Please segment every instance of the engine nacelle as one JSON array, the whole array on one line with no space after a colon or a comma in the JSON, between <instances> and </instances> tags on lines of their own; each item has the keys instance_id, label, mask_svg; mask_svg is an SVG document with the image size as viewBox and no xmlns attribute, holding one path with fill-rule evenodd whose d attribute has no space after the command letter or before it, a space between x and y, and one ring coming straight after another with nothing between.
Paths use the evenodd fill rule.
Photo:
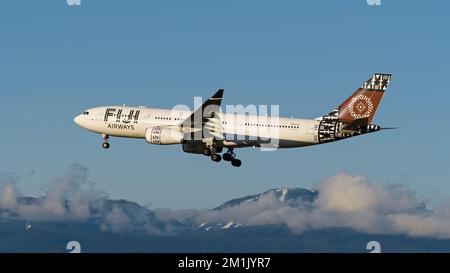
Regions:
<instances>
[{"instance_id":1,"label":"engine nacelle","mask_svg":"<svg viewBox=\"0 0 450 273\"><path fill-rule=\"evenodd\" d=\"M146 139L147 143L151 144L160 145L165 145L180 144L184 142L184 135L180 130L176 128L171 128L163 127L157 126L159 127L152 127L147 129L146 134Z\"/></svg>"}]
</instances>

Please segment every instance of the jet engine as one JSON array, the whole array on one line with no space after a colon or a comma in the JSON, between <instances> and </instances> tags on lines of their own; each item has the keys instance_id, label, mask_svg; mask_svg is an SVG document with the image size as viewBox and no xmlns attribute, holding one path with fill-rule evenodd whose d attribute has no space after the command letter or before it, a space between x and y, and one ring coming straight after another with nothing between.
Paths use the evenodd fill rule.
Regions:
<instances>
[{"instance_id":1,"label":"jet engine","mask_svg":"<svg viewBox=\"0 0 450 273\"><path fill-rule=\"evenodd\" d=\"M160 145L165 145L180 144L184 142L184 135L183 133L180 129L176 128L171 128L163 127L157 126L159 127L152 127L147 129L146 134L146 139L147 143L151 144Z\"/></svg>"}]
</instances>

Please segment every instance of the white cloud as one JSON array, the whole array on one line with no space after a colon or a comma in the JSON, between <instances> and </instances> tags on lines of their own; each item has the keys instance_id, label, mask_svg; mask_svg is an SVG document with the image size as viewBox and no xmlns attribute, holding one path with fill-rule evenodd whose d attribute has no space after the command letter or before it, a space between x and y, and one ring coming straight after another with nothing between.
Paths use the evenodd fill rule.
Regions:
<instances>
[{"instance_id":1,"label":"white cloud","mask_svg":"<svg viewBox=\"0 0 450 273\"><path fill-rule=\"evenodd\" d=\"M112 210L105 218L105 222L101 225L101 229L104 231L111 230L109 231L117 232L125 230L129 228L130 219L128 217L120 208L115 207L114 206Z\"/></svg>"},{"instance_id":2,"label":"white cloud","mask_svg":"<svg viewBox=\"0 0 450 273\"><path fill-rule=\"evenodd\" d=\"M50 186L43 188L44 194L41 198L35 199L30 199L32 202L24 200L16 187L17 178L13 179L11 175L4 179L0 178L0 217L14 217L32 221L78 221L82 222L87 221L98 224L101 230L114 232L131 231L142 231L152 234L161 234L159 228L166 228L167 233L171 232L169 225L162 227L154 228L152 220L151 213L139 208L138 204L126 212L120 208L108 202L104 193L95 189L94 185L89 179L89 170L85 167L78 164L73 164L65 175L57 179Z\"/></svg>"},{"instance_id":3,"label":"white cloud","mask_svg":"<svg viewBox=\"0 0 450 273\"><path fill-rule=\"evenodd\" d=\"M364 176L353 176L345 173L341 173L320 183L319 188L320 195L316 202L317 207L324 210L332 210L343 213L347 212L370 211L376 211L382 213L386 212L391 213L398 211L399 212L411 209L415 209L421 203L416 198L413 192L399 185L389 185L370 183Z\"/></svg>"},{"instance_id":4,"label":"white cloud","mask_svg":"<svg viewBox=\"0 0 450 273\"><path fill-rule=\"evenodd\" d=\"M9 182L2 185L0 185L0 209L14 210L17 206L17 202L16 195L17 197L16 189L14 184L10 182Z\"/></svg>"},{"instance_id":5,"label":"white cloud","mask_svg":"<svg viewBox=\"0 0 450 273\"><path fill-rule=\"evenodd\" d=\"M16 214L20 217L30 220L84 220L90 217L89 207L93 200L99 200L105 197L100 192L90 189L86 190L82 187L91 184L88 179L89 173L88 169L78 164L75 164L70 167L68 172L63 177L58 179L49 187L44 188L45 194L38 202L29 204L17 201L20 197L14 181L7 179L2 182L0 188L0 208Z\"/></svg>"}]
</instances>

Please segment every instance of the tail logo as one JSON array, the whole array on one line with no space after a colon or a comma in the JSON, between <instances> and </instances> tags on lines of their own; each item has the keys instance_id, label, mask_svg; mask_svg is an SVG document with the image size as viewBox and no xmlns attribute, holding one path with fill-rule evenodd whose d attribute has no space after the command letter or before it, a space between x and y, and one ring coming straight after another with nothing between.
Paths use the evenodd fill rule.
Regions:
<instances>
[{"instance_id":1,"label":"tail logo","mask_svg":"<svg viewBox=\"0 0 450 273\"><path fill-rule=\"evenodd\" d=\"M364 95L360 94L351 99L350 104L349 102L348 109L350 114L354 119L358 119L365 118L369 117L373 111L373 104L370 98Z\"/></svg>"}]
</instances>

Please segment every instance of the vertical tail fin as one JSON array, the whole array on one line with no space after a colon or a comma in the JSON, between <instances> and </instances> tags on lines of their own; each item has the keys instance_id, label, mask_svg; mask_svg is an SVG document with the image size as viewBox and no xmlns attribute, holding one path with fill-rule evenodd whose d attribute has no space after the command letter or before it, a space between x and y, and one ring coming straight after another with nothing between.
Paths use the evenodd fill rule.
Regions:
<instances>
[{"instance_id":1,"label":"vertical tail fin","mask_svg":"<svg viewBox=\"0 0 450 273\"><path fill-rule=\"evenodd\" d=\"M347 99L337 108L337 116L339 121L346 122L352 122L359 119L367 119L369 124L370 124L373 118L391 79L392 75L388 74L376 73L368 80Z\"/></svg>"}]
</instances>

